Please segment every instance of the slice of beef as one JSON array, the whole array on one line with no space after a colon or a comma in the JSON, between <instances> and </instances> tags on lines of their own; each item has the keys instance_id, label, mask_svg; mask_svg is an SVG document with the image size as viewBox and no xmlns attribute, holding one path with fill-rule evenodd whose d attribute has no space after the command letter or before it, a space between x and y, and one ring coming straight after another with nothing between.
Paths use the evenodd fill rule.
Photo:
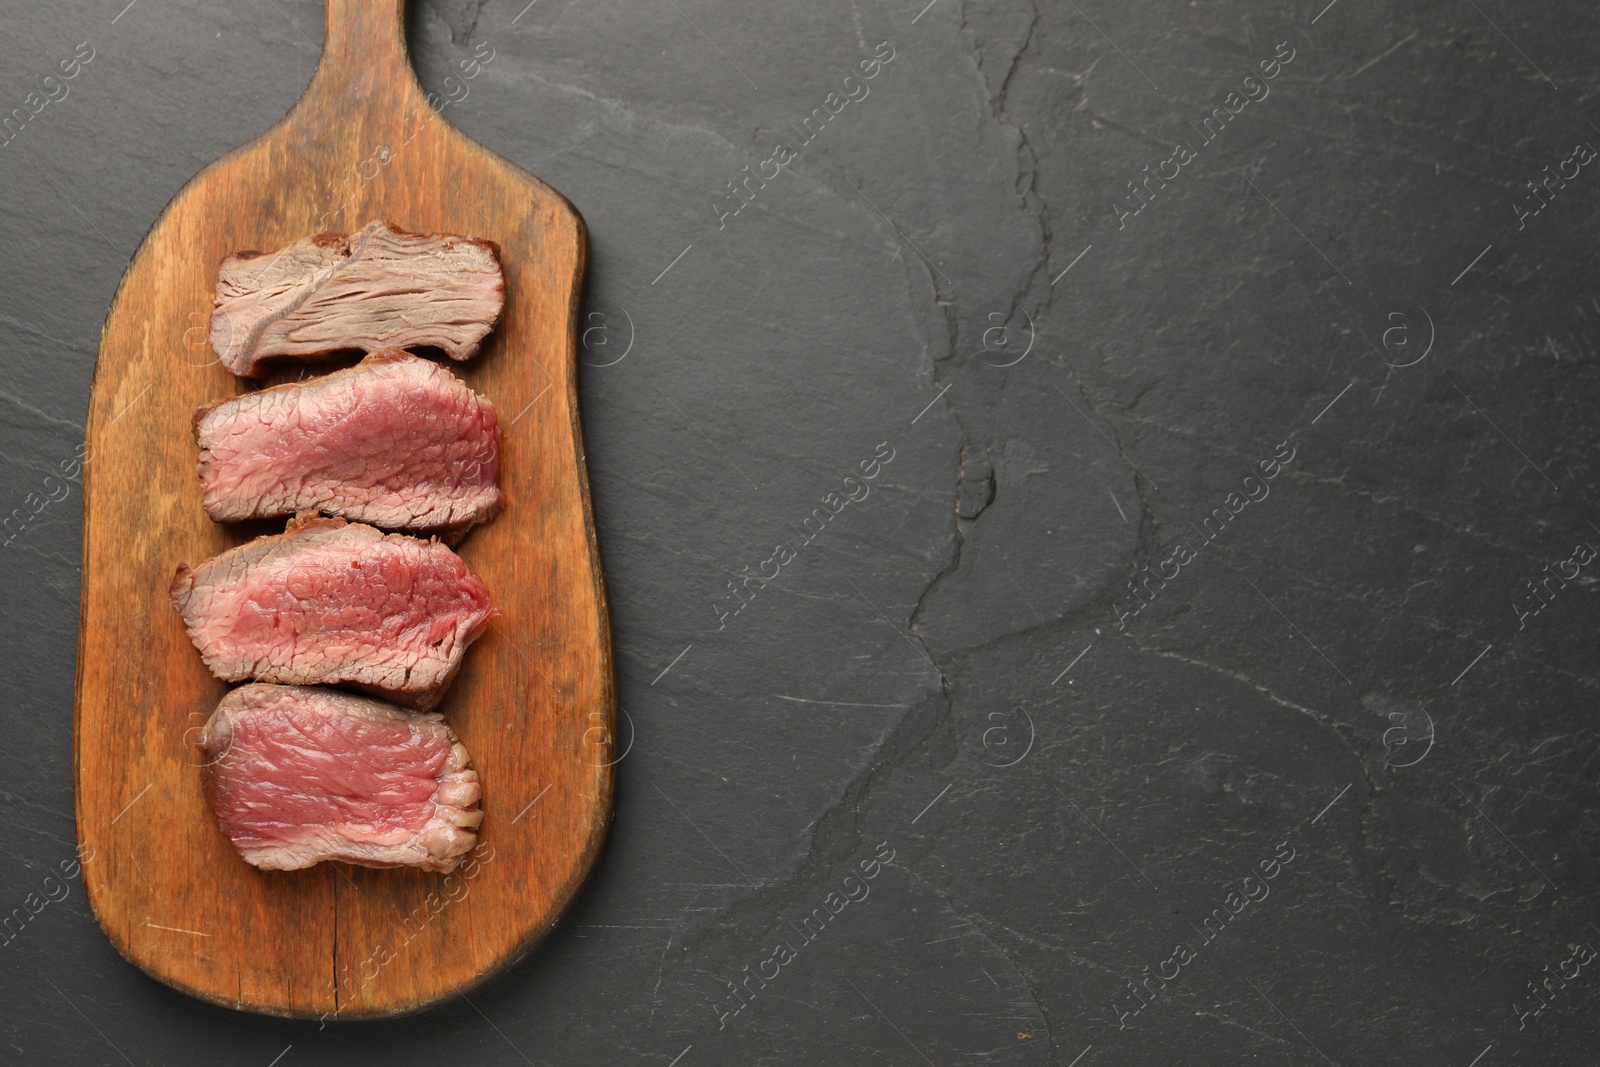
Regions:
<instances>
[{"instance_id":1,"label":"slice of beef","mask_svg":"<svg viewBox=\"0 0 1600 1067\"><path fill-rule=\"evenodd\" d=\"M330 859L374 867L412 866L439 872L452 871L473 846L481 818L479 780L466 751L438 714L412 712L383 702L320 688L251 684L229 691L208 721L201 737L208 799L224 832L249 864L268 870L296 870Z\"/></svg>"},{"instance_id":2,"label":"slice of beef","mask_svg":"<svg viewBox=\"0 0 1600 1067\"><path fill-rule=\"evenodd\" d=\"M427 709L436 705L458 670L467 648L498 614L482 581L448 548L442 544L305 513L290 521L284 534L263 536L219 555L195 569L180 564L170 593L193 641L213 674L227 681L255 680L296 685L326 683L373 693L409 707Z\"/></svg>"},{"instance_id":3,"label":"slice of beef","mask_svg":"<svg viewBox=\"0 0 1600 1067\"><path fill-rule=\"evenodd\" d=\"M269 518L313 510L390 530L438 532L448 541L497 514L503 503L497 484L499 429L494 407L441 366L396 348L370 354L359 365L321 377L244 394L198 409L195 417L204 508L216 522Z\"/></svg>"},{"instance_id":4,"label":"slice of beef","mask_svg":"<svg viewBox=\"0 0 1600 1067\"><path fill-rule=\"evenodd\" d=\"M210 342L224 365L238 375L259 376L262 361L280 357L310 359L343 350L430 346L440 348L453 359L464 360L474 356L502 313L505 289L496 245L492 242L454 235L410 233L375 220L353 234L328 232L300 239L273 253L251 251L235 253L221 263L210 322Z\"/></svg>"}]
</instances>

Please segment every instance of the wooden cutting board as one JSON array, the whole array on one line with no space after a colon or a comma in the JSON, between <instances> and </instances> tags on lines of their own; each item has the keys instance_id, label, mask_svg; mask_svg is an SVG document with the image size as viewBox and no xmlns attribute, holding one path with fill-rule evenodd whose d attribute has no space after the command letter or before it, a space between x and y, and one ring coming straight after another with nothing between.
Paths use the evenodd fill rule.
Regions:
<instances>
[{"instance_id":1,"label":"wooden cutting board","mask_svg":"<svg viewBox=\"0 0 1600 1067\"><path fill-rule=\"evenodd\" d=\"M102 336L88 413L80 641L74 738L77 822L87 895L105 932L126 958L159 980L212 1003L283 1016L362 1018L411 1012L466 990L529 952L574 897L600 850L612 815L615 694L608 614L588 491L576 393L576 323L586 235L579 213L553 189L467 139L436 113L413 76L404 45L402 0L328 0L324 56L298 106L266 135L208 167L175 197L137 251L114 299ZM312 232L355 229L377 217L414 231L467 233L499 243L506 280L506 314L477 359L450 368L498 407L503 431L501 481L510 505L496 521L471 532L458 551L487 584L504 616L474 645L441 710L466 745L483 780L481 846L454 876L326 863L301 872L260 872L242 861L219 830L203 796L197 735L226 688L208 674L166 596L177 564L199 562L268 528L213 525L201 507L191 415L197 406L253 388L224 370L207 344L206 325L218 263L241 249L271 250Z\"/></svg>"}]
</instances>

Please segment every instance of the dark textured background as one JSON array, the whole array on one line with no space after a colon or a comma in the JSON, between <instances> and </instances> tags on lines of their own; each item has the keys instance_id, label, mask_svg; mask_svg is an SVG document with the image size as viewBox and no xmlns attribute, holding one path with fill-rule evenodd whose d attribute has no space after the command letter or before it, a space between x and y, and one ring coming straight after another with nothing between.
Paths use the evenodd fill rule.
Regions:
<instances>
[{"instance_id":1,"label":"dark textured background","mask_svg":"<svg viewBox=\"0 0 1600 1067\"><path fill-rule=\"evenodd\" d=\"M1599 138L1593 7L1547 0L1220 0L765 4L720 0L416 0L410 22L416 66L454 124L571 197L592 233L582 398L631 746L622 762L615 829L587 892L532 958L466 999L399 1022L316 1025L236 1015L172 993L122 962L99 932L77 883L0 947L3 1063L454 1064L1475 1064L1595 1063L1600 962L1535 998L1529 984L1600 941L1596 901L1595 564L1533 615L1525 583L1600 538L1596 525L1596 167L1588 166L1518 226L1527 183ZM0 913L22 905L73 848L71 744L80 500L28 497L79 442L100 323L127 258L171 194L210 160L259 133L292 105L316 62L323 10L314 0L74 0L46 5L7 0L0 11L0 110L15 108L81 40L96 56L0 155L0 514L23 508L0 553L5 758ZM755 200L719 230L715 202L885 40L896 57ZM722 629L715 605L883 442L893 462ZM1295 57L1210 145L1191 129L1283 41ZM895 860L812 941L793 931L883 841ZM1294 457L1209 545L1197 529L1283 441ZM1264 858L1293 853L1269 888L1208 943L1199 926ZM1119 220L1114 204L1181 139L1199 154L1139 215ZM1140 614L1117 623L1129 580L1182 544L1198 553ZM785 936L797 955L737 1014L731 989ZM1183 942L1195 956L1137 1015L1128 987ZM472 79L445 82L474 51L494 56Z\"/></svg>"}]
</instances>

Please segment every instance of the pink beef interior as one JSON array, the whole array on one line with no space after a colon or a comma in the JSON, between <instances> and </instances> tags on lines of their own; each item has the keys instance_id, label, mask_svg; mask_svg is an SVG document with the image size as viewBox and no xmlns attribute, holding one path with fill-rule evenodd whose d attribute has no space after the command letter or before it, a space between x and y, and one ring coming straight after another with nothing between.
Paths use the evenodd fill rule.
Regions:
<instances>
[{"instance_id":1,"label":"pink beef interior","mask_svg":"<svg viewBox=\"0 0 1600 1067\"><path fill-rule=\"evenodd\" d=\"M308 508L390 529L431 529L484 521L498 511L498 424L494 407L436 364L400 351L370 354L360 365L321 378L243 395L214 406L197 420L205 507L214 519L224 521L289 514Z\"/></svg>"},{"instance_id":2,"label":"pink beef interior","mask_svg":"<svg viewBox=\"0 0 1600 1067\"><path fill-rule=\"evenodd\" d=\"M291 521L286 534L259 538L212 559L194 571L181 567L172 593L191 637L214 674L227 680L255 679L289 684L344 683L370 688L413 706L430 707L453 676L468 645L480 635L496 615L484 583L451 551L439 543L395 534L385 535L368 526L306 516Z\"/></svg>"},{"instance_id":3,"label":"pink beef interior","mask_svg":"<svg viewBox=\"0 0 1600 1067\"><path fill-rule=\"evenodd\" d=\"M287 665L328 660L405 664L414 658L449 654L463 622L489 609L487 589L456 559L430 559L411 545L341 541L323 545L313 557L287 555L265 560L234 581L220 583L213 591L212 611L198 631L203 642L219 657Z\"/></svg>"},{"instance_id":4,"label":"pink beef interior","mask_svg":"<svg viewBox=\"0 0 1600 1067\"><path fill-rule=\"evenodd\" d=\"M302 701L287 697L233 722L229 744L212 772L218 776L214 799L217 816L231 839L242 849L299 844L334 833L343 840L388 845L403 843L423 830L435 813L434 796L453 745L442 725L341 714L329 715Z\"/></svg>"}]
</instances>

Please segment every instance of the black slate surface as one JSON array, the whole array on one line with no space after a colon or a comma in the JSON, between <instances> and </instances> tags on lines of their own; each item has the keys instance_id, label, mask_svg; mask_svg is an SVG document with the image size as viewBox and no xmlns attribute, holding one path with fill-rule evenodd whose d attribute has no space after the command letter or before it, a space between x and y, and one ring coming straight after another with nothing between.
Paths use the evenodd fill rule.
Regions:
<instances>
[{"instance_id":1,"label":"black slate surface","mask_svg":"<svg viewBox=\"0 0 1600 1067\"><path fill-rule=\"evenodd\" d=\"M72 855L71 727L80 513L76 484L47 479L79 444L99 325L127 258L168 197L201 166L270 125L292 104L315 64L323 11L311 0L5 3L0 108L20 108L82 41L94 57L0 148L0 489L4 742L0 1062L23 1064L1059 1064L1588 1064L1600 1037L1595 774L1596 320L1596 19L1587 4L1503 0L744 4L722 0L417 0L410 19L416 66L451 122L570 196L593 235L582 402L628 722L615 831L588 890L541 950L471 998L388 1024L292 1023L211 1009L125 965L99 933L77 882L46 878ZM772 170L746 207L725 184Z\"/></svg>"}]
</instances>

